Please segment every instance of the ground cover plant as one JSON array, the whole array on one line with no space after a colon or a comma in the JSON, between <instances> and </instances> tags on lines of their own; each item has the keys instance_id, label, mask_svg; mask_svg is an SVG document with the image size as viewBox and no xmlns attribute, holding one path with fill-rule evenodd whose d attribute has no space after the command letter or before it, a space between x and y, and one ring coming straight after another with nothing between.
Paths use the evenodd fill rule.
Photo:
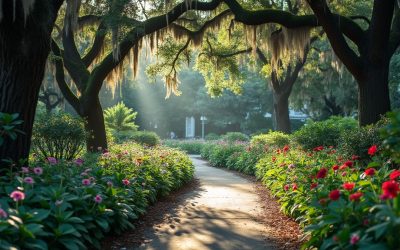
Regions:
<instances>
[{"instance_id":1,"label":"ground cover plant","mask_svg":"<svg viewBox=\"0 0 400 250\"><path fill-rule=\"evenodd\" d=\"M61 160L51 157L47 158L45 162L34 160L30 166L25 166L6 173L0 177L0 249L86 249L90 247L100 248L100 239L107 233L119 233L132 227L131 222L145 212L148 205L192 179L194 171L190 159L182 152L164 147L150 148L131 143L123 145L115 145L110 152L106 151L99 155L89 155L84 158L71 161Z\"/></svg>"},{"instance_id":2,"label":"ground cover plant","mask_svg":"<svg viewBox=\"0 0 400 250\"><path fill-rule=\"evenodd\" d=\"M211 165L218 167L226 167L254 175L264 183L281 204L283 211L297 220L304 228L304 248L333 249L396 249L400 244L400 206L398 194L400 190L399 183L400 171L396 163L398 158L397 148L400 136L398 136L400 115L394 113L390 115L389 125L386 121L376 125L357 129L351 126L337 130L331 133L340 134L348 137L332 140L333 136L325 137L336 145L323 144L310 149L310 144L301 144L296 141L298 135L290 136L291 142L283 146L276 143L265 144L265 140L253 139L261 144L242 144L242 150L233 150L236 145L212 144L204 146L202 157L210 160ZM318 141L322 139L321 131L328 128L316 129L314 132L307 127L306 137L318 137ZM352 151L346 153L345 149L352 144ZM347 136L351 132L357 134L357 138ZM334 118L338 122L343 124L349 122ZM367 138L365 143L358 143L361 138ZM313 127L322 127L316 121ZM364 146L370 141L377 143ZM379 133L383 133L384 138L379 138ZM352 154L359 151L362 156ZM217 155L219 160L214 160ZM271 136L260 136L267 138Z\"/></svg>"}]
</instances>

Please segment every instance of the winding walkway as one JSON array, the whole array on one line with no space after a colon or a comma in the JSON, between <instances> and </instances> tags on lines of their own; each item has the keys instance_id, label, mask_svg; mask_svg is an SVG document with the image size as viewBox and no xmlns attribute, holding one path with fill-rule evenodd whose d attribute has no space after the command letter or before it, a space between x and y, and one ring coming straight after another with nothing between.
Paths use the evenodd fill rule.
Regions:
<instances>
[{"instance_id":1,"label":"winding walkway","mask_svg":"<svg viewBox=\"0 0 400 250\"><path fill-rule=\"evenodd\" d=\"M149 229L145 233L146 238L150 240L145 244L140 246L138 249L177 250L196 250L211 249L244 250L273 249L272 245L262 236L265 235L265 226L258 220L258 216L262 211L258 196L254 193L253 184L245 179L227 171L207 166L206 162L194 156L192 156L196 171L196 176L200 181L200 188L187 193L187 203L171 215L173 220L156 225Z\"/></svg>"}]
</instances>

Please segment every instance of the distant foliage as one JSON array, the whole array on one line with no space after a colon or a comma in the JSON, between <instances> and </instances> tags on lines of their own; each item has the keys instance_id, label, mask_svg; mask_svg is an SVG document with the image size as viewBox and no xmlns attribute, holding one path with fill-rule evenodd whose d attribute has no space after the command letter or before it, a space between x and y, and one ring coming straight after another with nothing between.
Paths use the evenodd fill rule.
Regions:
<instances>
[{"instance_id":1,"label":"distant foliage","mask_svg":"<svg viewBox=\"0 0 400 250\"><path fill-rule=\"evenodd\" d=\"M324 121L317 122L313 121L309 121L300 129L293 134L293 140L297 143L302 147L309 150L319 146L338 146L338 141L343 132L357 128L357 121L351 118L332 117Z\"/></svg>"},{"instance_id":2,"label":"distant foliage","mask_svg":"<svg viewBox=\"0 0 400 250\"><path fill-rule=\"evenodd\" d=\"M124 131L137 131L138 127L134 122L135 119L138 113L133 111L133 109L129 108L128 108L122 101L114 106L109 108L104 111L104 117L106 126L115 131L116 133Z\"/></svg>"},{"instance_id":3,"label":"distant foliage","mask_svg":"<svg viewBox=\"0 0 400 250\"><path fill-rule=\"evenodd\" d=\"M205 140L218 140L222 137L218 135L219 134L213 133L209 133L205 136Z\"/></svg>"},{"instance_id":4,"label":"distant foliage","mask_svg":"<svg viewBox=\"0 0 400 250\"><path fill-rule=\"evenodd\" d=\"M273 146L282 147L290 143L290 136L287 134L281 132L275 131L271 131L266 134L257 135L252 137L251 140L251 145L262 145Z\"/></svg>"},{"instance_id":5,"label":"distant foliage","mask_svg":"<svg viewBox=\"0 0 400 250\"><path fill-rule=\"evenodd\" d=\"M74 158L83 150L86 136L82 120L65 113L61 113L59 114L52 114L40 116L35 122L33 130L32 143L32 151L41 157L45 158L50 157L54 157L60 159L65 159L69 160Z\"/></svg>"},{"instance_id":6,"label":"distant foliage","mask_svg":"<svg viewBox=\"0 0 400 250\"><path fill-rule=\"evenodd\" d=\"M160 138L155 132L147 131L135 131L137 132L133 132L129 137L129 140L131 140L138 143L142 145L150 146L152 147L160 144Z\"/></svg>"},{"instance_id":7,"label":"distant foliage","mask_svg":"<svg viewBox=\"0 0 400 250\"><path fill-rule=\"evenodd\" d=\"M393 159L394 160L398 163L400 163L400 112L398 111L396 112L392 112L388 114L388 119L390 119L390 123L387 124L382 130L382 136L386 139L383 141L383 145L387 150L390 154Z\"/></svg>"},{"instance_id":8,"label":"distant foliage","mask_svg":"<svg viewBox=\"0 0 400 250\"><path fill-rule=\"evenodd\" d=\"M189 154L200 154L202 149L205 144L203 141L195 140L164 140L163 143L163 145L174 148L177 148L184 151Z\"/></svg>"},{"instance_id":9,"label":"distant foliage","mask_svg":"<svg viewBox=\"0 0 400 250\"><path fill-rule=\"evenodd\" d=\"M13 140L17 139L17 135L22 133L22 131L17 128L19 124L20 125L24 122L18 118L20 116L17 113L13 114L4 113L0 112L0 145L1 147L4 142L4 140L7 136Z\"/></svg>"},{"instance_id":10,"label":"distant foliage","mask_svg":"<svg viewBox=\"0 0 400 250\"><path fill-rule=\"evenodd\" d=\"M228 142L243 141L249 141L249 136L248 136L245 134L238 132L229 132L222 136L222 138L223 140Z\"/></svg>"},{"instance_id":11,"label":"distant foliage","mask_svg":"<svg viewBox=\"0 0 400 250\"><path fill-rule=\"evenodd\" d=\"M340 150L341 154L345 156L350 157L354 155L358 156L364 159L368 159L369 157L368 153L368 148L372 145L376 145L380 146L382 143L381 132L383 127L387 126L387 119L383 119L376 124L363 127L359 128L359 127L352 129L343 131L341 136L338 141L338 149Z\"/></svg>"}]
</instances>

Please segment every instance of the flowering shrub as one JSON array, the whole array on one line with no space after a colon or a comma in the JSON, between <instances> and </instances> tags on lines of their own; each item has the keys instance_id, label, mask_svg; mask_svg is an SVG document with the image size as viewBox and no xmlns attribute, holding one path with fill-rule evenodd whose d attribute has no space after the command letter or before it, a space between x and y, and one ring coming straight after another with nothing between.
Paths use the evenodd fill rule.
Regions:
<instances>
[{"instance_id":1,"label":"flowering shrub","mask_svg":"<svg viewBox=\"0 0 400 250\"><path fill-rule=\"evenodd\" d=\"M202 149L205 144L203 141L197 140L164 140L162 144L173 148L177 148L186 152L189 154L200 154Z\"/></svg>"},{"instance_id":2,"label":"flowering shrub","mask_svg":"<svg viewBox=\"0 0 400 250\"><path fill-rule=\"evenodd\" d=\"M315 147L305 150L294 145L286 145L278 149L271 147L255 147L251 145L242 145L242 150L232 150L229 146L215 144L203 147L204 155L211 160L211 156L217 154L228 160L217 165L238 170L250 174L255 174L279 200L283 211L297 220L304 228L305 249L397 249L400 244L400 182L400 169L390 158L398 159L398 145L397 134L399 130L389 124L386 128L387 139L383 145L377 144L371 144L366 147L363 141L357 148L362 156L346 154L327 144L319 145L309 143ZM379 124L373 130L373 136L376 136ZM255 165L242 167L245 164ZM247 162L242 159L252 159ZM394 115L391 119L398 119ZM219 151L226 149L224 153Z\"/></svg>"},{"instance_id":3,"label":"flowering shrub","mask_svg":"<svg viewBox=\"0 0 400 250\"><path fill-rule=\"evenodd\" d=\"M276 158L275 162L271 162L271 155L264 158L257 164L258 176L279 199L285 212L296 218L305 228L308 240L305 246L310 247L317 247L321 249L341 248L351 248L353 244L359 247L373 247L370 249L394 248L400 244L400 236L398 218L400 211L398 200L399 184L397 180L399 170L392 170L392 164L380 157L378 149L373 145L369 150L371 159L369 165L363 165L360 161L343 159L329 148L311 154L297 150L291 150L285 154L277 154L272 156ZM295 188L284 188L296 185ZM290 167L293 163L295 167Z\"/></svg>"},{"instance_id":4,"label":"flowering shrub","mask_svg":"<svg viewBox=\"0 0 400 250\"><path fill-rule=\"evenodd\" d=\"M61 161L54 158L48 158L46 162L37 162L29 166L22 167L18 173L0 177L0 248L9 249L13 248L24 249L85 249L89 247L100 248L100 240L105 233L112 232L118 233L133 227L131 222L145 212L146 208L159 197L165 195L182 185L193 177L193 167L188 157L179 151L161 147L148 149L135 144L117 146L110 152L104 152L93 164L94 157L69 161Z\"/></svg>"}]
</instances>

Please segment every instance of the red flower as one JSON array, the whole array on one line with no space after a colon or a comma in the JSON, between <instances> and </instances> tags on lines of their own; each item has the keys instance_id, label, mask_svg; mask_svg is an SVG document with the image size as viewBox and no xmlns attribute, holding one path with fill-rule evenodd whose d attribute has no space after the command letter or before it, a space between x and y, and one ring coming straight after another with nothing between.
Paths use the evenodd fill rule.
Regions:
<instances>
[{"instance_id":1,"label":"red flower","mask_svg":"<svg viewBox=\"0 0 400 250\"><path fill-rule=\"evenodd\" d=\"M339 166L338 165L334 165L332 168L333 171L335 171L339 169Z\"/></svg>"},{"instance_id":2,"label":"red flower","mask_svg":"<svg viewBox=\"0 0 400 250\"><path fill-rule=\"evenodd\" d=\"M316 183L312 183L310 187L311 190L317 187L319 185Z\"/></svg>"},{"instance_id":3,"label":"red flower","mask_svg":"<svg viewBox=\"0 0 400 250\"><path fill-rule=\"evenodd\" d=\"M347 161L343 164L346 166L351 167L353 166L353 162L351 161Z\"/></svg>"},{"instance_id":4,"label":"red flower","mask_svg":"<svg viewBox=\"0 0 400 250\"><path fill-rule=\"evenodd\" d=\"M298 187L296 183L293 183L292 186L293 191L297 190Z\"/></svg>"},{"instance_id":5,"label":"red flower","mask_svg":"<svg viewBox=\"0 0 400 250\"><path fill-rule=\"evenodd\" d=\"M354 193L349 196L350 201L359 201L360 199L363 195L363 193L361 192L357 192L355 193Z\"/></svg>"},{"instance_id":6,"label":"red flower","mask_svg":"<svg viewBox=\"0 0 400 250\"><path fill-rule=\"evenodd\" d=\"M397 179L400 175L400 170L394 170L390 175L390 179L393 180Z\"/></svg>"},{"instance_id":7,"label":"red flower","mask_svg":"<svg viewBox=\"0 0 400 250\"><path fill-rule=\"evenodd\" d=\"M349 191L354 189L355 185L355 183L349 182L348 183L344 183L342 186L344 189L349 190Z\"/></svg>"},{"instance_id":8,"label":"red flower","mask_svg":"<svg viewBox=\"0 0 400 250\"><path fill-rule=\"evenodd\" d=\"M318 179L322 179L326 177L327 175L328 170L325 168L321 168L317 174L316 176Z\"/></svg>"},{"instance_id":9,"label":"red flower","mask_svg":"<svg viewBox=\"0 0 400 250\"><path fill-rule=\"evenodd\" d=\"M334 201L339 199L340 197L340 191L336 189L337 190L332 190L329 195L329 198Z\"/></svg>"},{"instance_id":10,"label":"red flower","mask_svg":"<svg viewBox=\"0 0 400 250\"><path fill-rule=\"evenodd\" d=\"M275 162L276 161L276 157L272 157L272 162Z\"/></svg>"},{"instance_id":11,"label":"red flower","mask_svg":"<svg viewBox=\"0 0 400 250\"><path fill-rule=\"evenodd\" d=\"M360 158L360 156L354 155L353 154L352 159L353 161L361 159Z\"/></svg>"},{"instance_id":12,"label":"red flower","mask_svg":"<svg viewBox=\"0 0 400 250\"><path fill-rule=\"evenodd\" d=\"M391 199L397 197L399 190L399 183L396 183L398 182L391 180L393 181L387 181L382 184L382 188L383 194L381 197L382 199L386 199L390 198Z\"/></svg>"},{"instance_id":13,"label":"red flower","mask_svg":"<svg viewBox=\"0 0 400 250\"><path fill-rule=\"evenodd\" d=\"M348 168L348 166L344 164L339 167L340 170L344 170L344 169Z\"/></svg>"},{"instance_id":14,"label":"red flower","mask_svg":"<svg viewBox=\"0 0 400 250\"><path fill-rule=\"evenodd\" d=\"M316 147L312 150L314 151L318 151L316 152L321 151L325 148L322 146L317 146L319 147Z\"/></svg>"},{"instance_id":15,"label":"red flower","mask_svg":"<svg viewBox=\"0 0 400 250\"><path fill-rule=\"evenodd\" d=\"M281 152L281 149L277 149L276 152L278 154L282 153Z\"/></svg>"},{"instance_id":16,"label":"red flower","mask_svg":"<svg viewBox=\"0 0 400 250\"><path fill-rule=\"evenodd\" d=\"M375 175L376 170L373 168L369 168L365 170L365 174L368 176L372 176Z\"/></svg>"},{"instance_id":17,"label":"red flower","mask_svg":"<svg viewBox=\"0 0 400 250\"><path fill-rule=\"evenodd\" d=\"M289 190L289 185L287 183L284 187L284 190L287 191Z\"/></svg>"},{"instance_id":18,"label":"red flower","mask_svg":"<svg viewBox=\"0 0 400 250\"><path fill-rule=\"evenodd\" d=\"M377 151L377 145L372 145L368 150L368 154L371 156L375 155L375 154Z\"/></svg>"},{"instance_id":19,"label":"red flower","mask_svg":"<svg viewBox=\"0 0 400 250\"><path fill-rule=\"evenodd\" d=\"M325 198L321 198L319 201L319 204L323 206L326 205L327 201Z\"/></svg>"},{"instance_id":20,"label":"red flower","mask_svg":"<svg viewBox=\"0 0 400 250\"><path fill-rule=\"evenodd\" d=\"M283 152L287 152L289 150L289 146L287 145L286 144L283 148Z\"/></svg>"},{"instance_id":21,"label":"red flower","mask_svg":"<svg viewBox=\"0 0 400 250\"><path fill-rule=\"evenodd\" d=\"M357 234L353 234L350 239L350 244L353 245L357 244L359 242L360 238L361 237Z\"/></svg>"}]
</instances>

